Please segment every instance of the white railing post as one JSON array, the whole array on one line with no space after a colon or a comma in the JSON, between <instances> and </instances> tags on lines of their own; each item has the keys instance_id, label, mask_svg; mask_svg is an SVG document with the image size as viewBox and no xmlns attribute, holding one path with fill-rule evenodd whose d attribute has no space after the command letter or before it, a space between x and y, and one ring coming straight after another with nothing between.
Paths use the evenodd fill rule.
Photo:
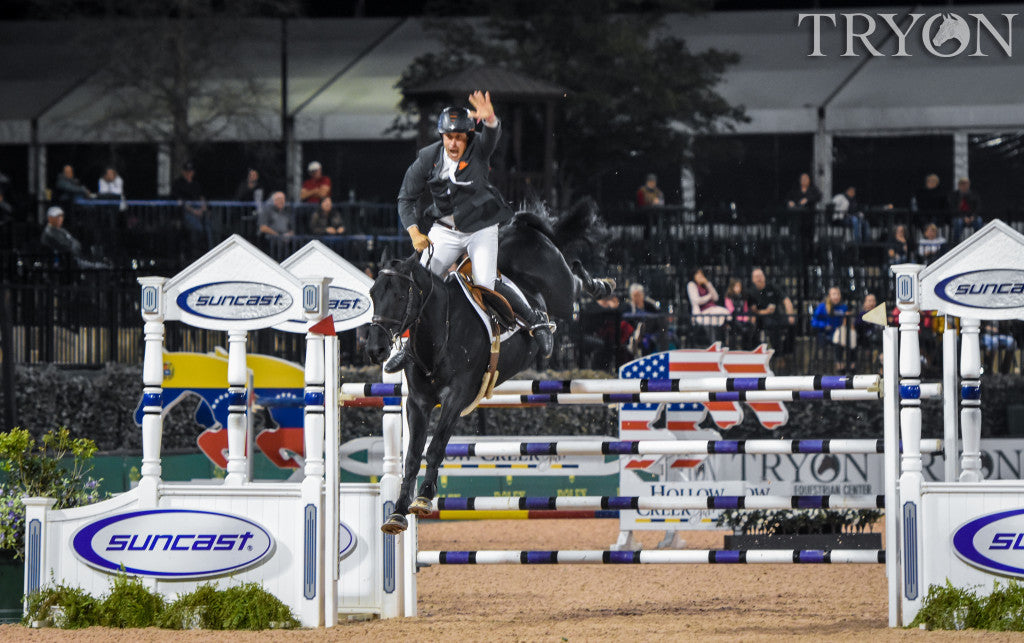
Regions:
<instances>
[{"instance_id":1,"label":"white railing post","mask_svg":"<svg viewBox=\"0 0 1024 643\"><path fill-rule=\"evenodd\" d=\"M228 411L227 424L228 452L226 485L240 485L247 482L246 447L246 414L247 408L245 402L247 375L246 348L247 332L243 330L228 330L228 366L227 370L228 388Z\"/></svg>"},{"instance_id":2,"label":"white railing post","mask_svg":"<svg viewBox=\"0 0 1024 643\"><path fill-rule=\"evenodd\" d=\"M922 538L920 520L922 477L922 460L920 450L921 424L920 392L921 358L919 338L920 320L920 291L919 273L923 266L912 264L901 264L892 267L896 277L896 296L900 322L899 355L900 430L902 442L901 472L899 486L900 507L898 513L900 523L902 584L902 617L905 624L913 618L920 608L924 589L922 585Z\"/></svg>"},{"instance_id":3,"label":"white railing post","mask_svg":"<svg viewBox=\"0 0 1024 643\"><path fill-rule=\"evenodd\" d=\"M298 574L298 591L302 599L299 620L307 627L324 626L331 615L327 610L336 591L332 591L332 567L336 570L336 557L327 556L324 543L327 530L324 507L324 479L325 409L328 402L325 390L325 337L311 330L306 333L306 351L304 369L304 419L303 424L304 462L301 517L306 535L303 556L302 574ZM329 279L303 278L303 314L308 325L312 326L323 317L328 308L327 295Z\"/></svg>"},{"instance_id":4,"label":"white railing post","mask_svg":"<svg viewBox=\"0 0 1024 643\"><path fill-rule=\"evenodd\" d=\"M137 279L141 286L141 311L144 322L144 343L142 419L142 446L141 479L139 483L140 505L156 507L158 487L162 475L161 456L163 396L163 358L165 305L163 288L167 279L160 277L144 277Z\"/></svg>"},{"instance_id":5,"label":"white railing post","mask_svg":"<svg viewBox=\"0 0 1024 643\"><path fill-rule=\"evenodd\" d=\"M981 388L980 323L979 319L961 318L960 398L961 402L960 422L963 447L960 478L960 482L980 482L984 479L981 469L980 437L981 429ZM955 396L955 389L951 394Z\"/></svg>"}]
</instances>

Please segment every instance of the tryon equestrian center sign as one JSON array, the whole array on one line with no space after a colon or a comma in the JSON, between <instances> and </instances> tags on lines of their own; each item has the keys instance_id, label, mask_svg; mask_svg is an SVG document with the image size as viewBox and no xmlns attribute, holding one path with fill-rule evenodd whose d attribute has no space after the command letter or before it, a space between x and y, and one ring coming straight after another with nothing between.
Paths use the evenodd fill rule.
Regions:
<instances>
[{"instance_id":1,"label":"tryon equestrian center sign","mask_svg":"<svg viewBox=\"0 0 1024 643\"><path fill-rule=\"evenodd\" d=\"M825 57L831 55L854 57L865 55L875 57L911 57L907 50L908 43L919 39L927 54L941 58L951 58L963 55L982 57L1001 53L1007 57L1013 56L1012 23L1016 13L1003 13L1001 17L992 19L981 13L970 13L964 18L954 13L938 13L931 15L920 13L907 14L846 12L840 13L815 12L797 14L797 27L811 26L812 49L808 57ZM843 37L840 51L829 51L823 48L822 33L828 30L841 30ZM877 49L894 35L895 51L887 54Z\"/></svg>"}]
</instances>

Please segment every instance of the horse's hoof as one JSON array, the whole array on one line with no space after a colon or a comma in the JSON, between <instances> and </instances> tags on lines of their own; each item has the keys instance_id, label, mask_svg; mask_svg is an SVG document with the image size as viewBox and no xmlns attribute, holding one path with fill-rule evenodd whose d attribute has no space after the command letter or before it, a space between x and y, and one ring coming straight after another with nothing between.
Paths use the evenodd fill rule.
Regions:
<instances>
[{"instance_id":1,"label":"horse's hoof","mask_svg":"<svg viewBox=\"0 0 1024 643\"><path fill-rule=\"evenodd\" d=\"M388 534L396 535L401 533L408 528L408 521L402 514L394 513L389 516L387 521L381 526L381 531Z\"/></svg>"},{"instance_id":2,"label":"horse's hoof","mask_svg":"<svg viewBox=\"0 0 1024 643\"><path fill-rule=\"evenodd\" d=\"M423 496L419 496L410 504L409 509L410 513L421 517L426 516L432 512L431 500Z\"/></svg>"}]
</instances>

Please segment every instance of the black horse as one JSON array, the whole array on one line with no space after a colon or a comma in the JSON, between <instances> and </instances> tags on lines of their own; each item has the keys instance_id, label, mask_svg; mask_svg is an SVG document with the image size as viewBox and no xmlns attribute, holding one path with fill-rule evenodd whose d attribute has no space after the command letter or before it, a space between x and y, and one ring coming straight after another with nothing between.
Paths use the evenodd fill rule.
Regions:
<instances>
[{"instance_id":1,"label":"black horse","mask_svg":"<svg viewBox=\"0 0 1024 643\"><path fill-rule=\"evenodd\" d=\"M476 400L491 356L491 344L482 321L454 280L437 277L421 265L418 254L405 259L385 262L370 291L375 313L366 344L369 357L378 363L383 362L396 338L409 329L408 345L412 356L405 367L408 420L411 434L400 494L394 511L382 527L383 532L395 534L407 529L406 514L427 515L431 510L431 501L436 495L438 471L458 416ZM589 205L581 205L553 225L545 215L529 211L520 212L502 229L499 244L499 271L512 279L535 307L544 308L553 319L570 319L573 302L584 291L595 297L604 297L615 284L591 278L578 260L570 267L555 240L570 238L576 243L594 237L595 214ZM518 331L501 344L497 369L499 384L537 361L536 344L526 331ZM439 404L440 409L434 435L427 452L427 472L416 499L412 497L427 437L430 412Z\"/></svg>"}]
</instances>

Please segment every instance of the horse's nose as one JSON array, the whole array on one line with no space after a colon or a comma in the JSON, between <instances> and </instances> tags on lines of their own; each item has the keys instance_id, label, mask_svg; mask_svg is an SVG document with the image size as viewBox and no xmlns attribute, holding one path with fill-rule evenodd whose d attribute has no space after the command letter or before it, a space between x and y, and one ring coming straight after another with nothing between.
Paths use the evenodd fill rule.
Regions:
<instances>
[{"instance_id":1,"label":"horse's nose","mask_svg":"<svg viewBox=\"0 0 1024 643\"><path fill-rule=\"evenodd\" d=\"M373 363L382 363L389 353L389 345L383 340L382 333L371 331L367 337L366 348L367 355Z\"/></svg>"}]
</instances>

